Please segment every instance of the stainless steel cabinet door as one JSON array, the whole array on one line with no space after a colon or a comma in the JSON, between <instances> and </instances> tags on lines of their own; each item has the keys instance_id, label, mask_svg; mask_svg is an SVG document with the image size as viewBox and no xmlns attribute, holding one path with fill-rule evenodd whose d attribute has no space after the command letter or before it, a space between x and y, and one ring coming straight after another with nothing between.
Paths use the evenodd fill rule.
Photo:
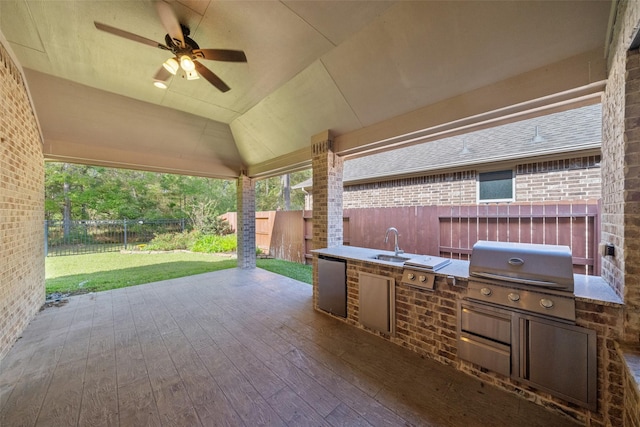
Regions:
<instances>
[{"instance_id":1,"label":"stainless steel cabinet door","mask_svg":"<svg viewBox=\"0 0 640 427\"><path fill-rule=\"evenodd\" d=\"M595 331L572 325L566 325L532 317L522 317L520 321L520 376L538 387L543 388L572 402L594 408L596 404L596 383L597 379L596 354L596 335Z\"/></svg>"},{"instance_id":2,"label":"stainless steel cabinet door","mask_svg":"<svg viewBox=\"0 0 640 427\"><path fill-rule=\"evenodd\" d=\"M359 320L361 324L375 330L388 334L394 334L395 316L395 280L389 277L362 272L359 272Z\"/></svg>"},{"instance_id":3,"label":"stainless steel cabinet door","mask_svg":"<svg viewBox=\"0 0 640 427\"><path fill-rule=\"evenodd\" d=\"M344 260L324 258L318 258L318 304L319 308L337 316L346 317L347 313L346 300L347 302L346 273L346 264Z\"/></svg>"}]
</instances>

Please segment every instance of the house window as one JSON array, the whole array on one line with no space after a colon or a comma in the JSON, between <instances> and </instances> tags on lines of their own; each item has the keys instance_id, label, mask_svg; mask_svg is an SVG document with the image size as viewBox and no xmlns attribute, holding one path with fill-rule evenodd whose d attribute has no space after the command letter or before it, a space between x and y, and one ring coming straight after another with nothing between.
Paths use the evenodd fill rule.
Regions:
<instances>
[{"instance_id":1,"label":"house window","mask_svg":"<svg viewBox=\"0 0 640 427\"><path fill-rule=\"evenodd\" d=\"M485 202L509 202L514 201L514 177L513 170L504 170L500 171L496 171L479 173L477 190L479 203Z\"/></svg>"}]
</instances>

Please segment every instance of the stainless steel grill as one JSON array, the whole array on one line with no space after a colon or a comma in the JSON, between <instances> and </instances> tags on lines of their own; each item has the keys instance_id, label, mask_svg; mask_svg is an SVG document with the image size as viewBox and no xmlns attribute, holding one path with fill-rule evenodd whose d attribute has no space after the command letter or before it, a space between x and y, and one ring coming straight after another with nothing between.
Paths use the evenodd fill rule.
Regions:
<instances>
[{"instance_id":1,"label":"stainless steel grill","mask_svg":"<svg viewBox=\"0 0 640 427\"><path fill-rule=\"evenodd\" d=\"M566 246L480 241L474 245L469 268L470 278L468 289L468 298L516 309L559 318L571 321L575 321L574 279L571 250Z\"/></svg>"},{"instance_id":2,"label":"stainless steel grill","mask_svg":"<svg viewBox=\"0 0 640 427\"><path fill-rule=\"evenodd\" d=\"M458 355L461 359L515 379L556 396L595 411L597 407L596 332L575 325L576 316L574 290L574 280L571 251L565 246L526 244L480 241L473 248L469 270L470 274L466 297L458 302Z\"/></svg>"},{"instance_id":3,"label":"stainless steel grill","mask_svg":"<svg viewBox=\"0 0 640 427\"><path fill-rule=\"evenodd\" d=\"M574 289L574 281L571 249L567 246L500 242L480 241L474 245L471 257L469 272L473 276L512 282L536 288L540 287L561 290L572 293Z\"/></svg>"}]
</instances>

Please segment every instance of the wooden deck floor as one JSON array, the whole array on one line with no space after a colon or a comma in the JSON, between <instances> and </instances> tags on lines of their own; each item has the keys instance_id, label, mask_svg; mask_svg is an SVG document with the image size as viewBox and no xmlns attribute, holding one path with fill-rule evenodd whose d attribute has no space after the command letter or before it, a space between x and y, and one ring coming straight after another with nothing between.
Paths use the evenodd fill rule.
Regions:
<instances>
[{"instance_id":1,"label":"wooden deck floor","mask_svg":"<svg viewBox=\"0 0 640 427\"><path fill-rule=\"evenodd\" d=\"M259 426L559 426L576 424L512 395L481 384L477 380L312 310L311 286L261 270L236 269L71 298L65 306L48 308L38 314L0 365L0 426L65 425L92 426L166 426Z\"/></svg>"}]
</instances>

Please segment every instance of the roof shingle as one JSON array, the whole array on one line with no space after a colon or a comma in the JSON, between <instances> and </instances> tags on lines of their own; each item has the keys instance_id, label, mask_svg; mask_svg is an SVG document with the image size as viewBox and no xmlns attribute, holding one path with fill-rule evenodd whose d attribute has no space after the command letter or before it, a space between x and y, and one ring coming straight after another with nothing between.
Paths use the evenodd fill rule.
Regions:
<instances>
[{"instance_id":1,"label":"roof shingle","mask_svg":"<svg viewBox=\"0 0 640 427\"><path fill-rule=\"evenodd\" d=\"M439 171L467 166L546 155L596 148L601 147L602 137L602 130L601 104L596 104L516 122L455 136L349 160L345 161L343 179L344 183L385 178L389 179L400 176L432 171ZM308 180L293 187L304 188L312 185L312 180ZM536 127L541 140L535 143Z\"/></svg>"}]
</instances>

